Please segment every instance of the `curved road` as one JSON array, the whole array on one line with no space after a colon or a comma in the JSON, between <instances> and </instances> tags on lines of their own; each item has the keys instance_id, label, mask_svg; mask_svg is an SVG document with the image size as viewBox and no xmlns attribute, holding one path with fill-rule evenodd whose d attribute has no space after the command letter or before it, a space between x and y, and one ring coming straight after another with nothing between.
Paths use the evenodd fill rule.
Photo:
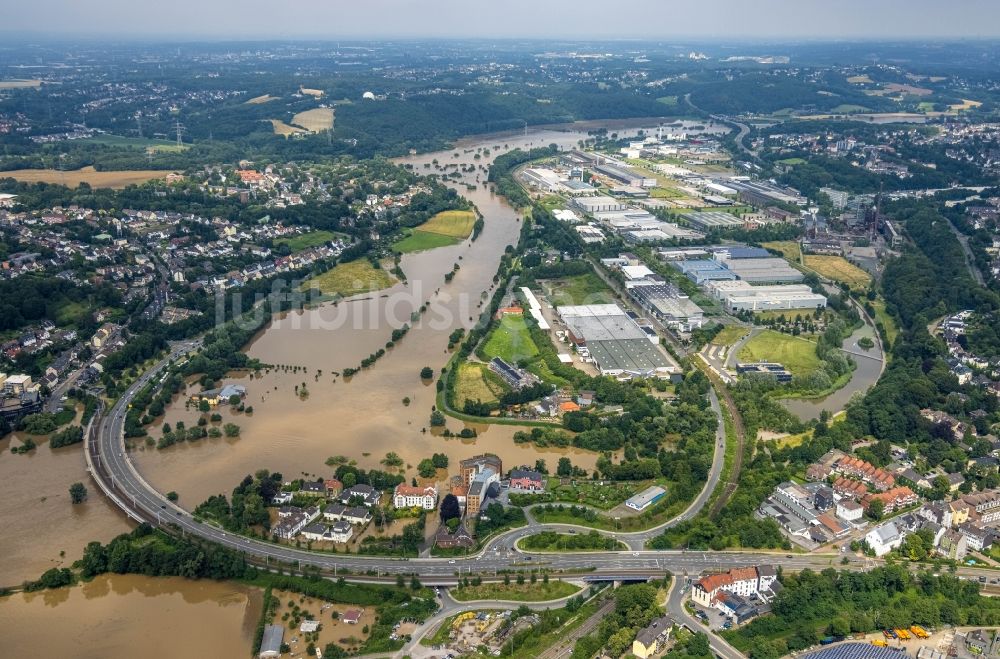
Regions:
<instances>
[{"instance_id":1,"label":"curved road","mask_svg":"<svg viewBox=\"0 0 1000 659\"><path fill-rule=\"evenodd\" d=\"M572 574L583 580L638 579L663 576L666 571L688 575L757 563L770 563L794 570L806 568L822 569L839 563L842 555L828 554L795 555L754 551L658 551L574 552L551 554L496 550L510 538L521 535L526 529L517 529L497 537L476 555L460 558L401 558L319 553L239 536L194 520L191 514L170 502L143 479L130 460L124 445L123 427L128 405L139 389L158 376L168 362L198 347L198 341L176 345L170 355L132 384L118 402L94 424L95 432L88 437L86 454L89 470L103 492L131 518L186 535L190 534L240 552L255 562L269 565L276 561L317 567L332 574L356 581L394 580L396 574L417 574L427 585L452 585L461 577L475 573L489 579L501 571L540 568ZM692 509L703 504L704 493L690 508L666 525L693 516ZM962 567L961 574L996 576L994 571ZM849 567L862 569L866 563L848 555ZM631 535L655 535L655 529L631 534L617 534L626 538ZM554 528L570 528L565 524Z\"/></svg>"}]
</instances>

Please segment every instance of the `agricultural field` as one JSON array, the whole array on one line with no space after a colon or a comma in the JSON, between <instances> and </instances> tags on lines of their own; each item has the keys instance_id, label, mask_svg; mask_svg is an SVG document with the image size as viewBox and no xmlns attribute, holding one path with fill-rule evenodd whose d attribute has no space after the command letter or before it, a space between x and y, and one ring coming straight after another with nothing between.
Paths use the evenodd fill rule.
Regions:
<instances>
[{"instance_id":1,"label":"agricultural field","mask_svg":"<svg viewBox=\"0 0 1000 659\"><path fill-rule=\"evenodd\" d=\"M272 119L270 121L272 125L274 133L281 136L286 137L297 134L306 133L304 129L292 126L280 120Z\"/></svg>"},{"instance_id":2,"label":"agricultural field","mask_svg":"<svg viewBox=\"0 0 1000 659\"><path fill-rule=\"evenodd\" d=\"M592 272L588 273L546 282L545 287L549 298L554 306L610 303L614 301L613 293L599 276Z\"/></svg>"},{"instance_id":3,"label":"agricultural field","mask_svg":"<svg viewBox=\"0 0 1000 659\"><path fill-rule=\"evenodd\" d=\"M332 108L315 108L294 115L291 123L304 129L309 132L316 133L332 129L334 121L334 112Z\"/></svg>"},{"instance_id":4,"label":"agricultural field","mask_svg":"<svg viewBox=\"0 0 1000 659\"><path fill-rule=\"evenodd\" d=\"M846 81L851 84L872 84L873 80L866 74L864 75L852 76L847 78Z\"/></svg>"},{"instance_id":5,"label":"agricultural field","mask_svg":"<svg viewBox=\"0 0 1000 659\"><path fill-rule=\"evenodd\" d=\"M817 273L821 276L834 281L844 283L853 289L867 289L871 281L870 275L865 271L851 263L841 256L825 255L804 255L805 266Z\"/></svg>"},{"instance_id":6,"label":"agricultural field","mask_svg":"<svg viewBox=\"0 0 1000 659\"><path fill-rule=\"evenodd\" d=\"M395 243L392 249L402 253L416 252L456 244L471 235L477 216L471 211L457 210L440 212L423 224L409 231L408 235Z\"/></svg>"},{"instance_id":7,"label":"agricultural field","mask_svg":"<svg viewBox=\"0 0 1000 659\"><path fill-rule=\"evenodd\" d=\"M13 89L36 88L41 87L41 80L35 79L13 79L9 80L0 80L0 89Z\"/></svg>"},{"instance_id":8,"label":"agricultural field","mask_svg":"<svg viewBox=\"0 0 1000 659\"><path fill-rule=\"evenodd\" d=\"M853 104L842 104L835 107L830 110L833 113L842 113L847 114L863 112L871 112L870 108L864 106Z\"/></svg>"},{"instance_id":9,"label":"agricultural field","mask_svg":"<svg viewBox=\"0 0 1000 659\"><path fill-rule=\"evenodd\" d=\"M532 358L538 353L538 349L532 339L523 316L515 315L506 315L491 333L482 348L483 353L489 358L499 357L511 364L515 364L522 360Z\"/></svg>"},{"instance_id":10,"label":"agricultural field","mask_svg":"<svg viewBox=\"0 0 1000 659\"><path fill-rule=\"evenodd\" d=\"M397 281L386 268L387 263L380 268L376 268L366 259L359 259L354 261L339 264L333 268L306 281L301 286L302 291L317 287L324 295L335 295L347 297L363 293L385 289L393 285Z\"/></svg>"},{"instance_id":11,"label":"agricultural field","mask_svg":"<svg viewBox=\"0 0 1000 659\"><path fill-rule=\"evenodd\" d=\"M337 234L329 231L318 230L306 233L287 238L281 238L275 241L275 244L287 244L293 252L298 252L310 248L322 245L336 238Z\"/></svg>"},{"instance_id":12,"label":"agricultural field","mask_svg":"<svg viewBox=\"0 0 1000 659\"><path fill-rule=\"evenodd\" d=\"M245 104L257 105L266 103L277 99L278 97L266 94L249 99Z\"/></svg>"},{"instance_id":13,"label":"agricultural field","mask_svg":"<svg viewBox=\"0 0 1000 659\"><path fill-rule=\"evenodd\" d=\"M324 91L315 89L300 87L300 93L318 98L322 97L324 95Z\"/></svg>"},{"instance_id":14,"label":"agricultural field","mask_svg":"<svg viewBox=\"0 0 1000 659\"><path fill-rule=\"evenodd\" d=\"M465 362L457 366L454 396L455 402L460 405L467 399L472 400L477 400L487 403L497 402L499 397L506 389L499 377L489 371L485 365Z\"/></svg>"},{"instance_id":15,"label":"agricultural field","mask_svg":"<svg viewBox=\"0 0 1000 659\"><path fill-rule=\"evenodd\" d=\"M65 185L69 187L75 187L84 182L94 188L103 188L122 189L129 185L140 184L155 179L161 179L171 172L164 170L97 171L92 165L78 170L64 171L49 169L25 169L5 171L0 172L0 178L13 178L19 181L31 183L40 182Z\"/></svg>"},{"instance_id":16,"label":"agricultural field","mask_svg":"<svg viewBox=\"0 0 1000 659\"><path fill-rule=\"evenodd\" d=\"M801 264L801 251L799 243L795 241L774 241L762 243L764 248L779 252L788 260L797 264Z\"/></svg>"},{"instance_id":17,"label":"agricultural field","mask_svg":"<svg viewBox=\"0 0 1000 659\"><path fill-rule=\"evenodd\" d=\"M155 152L177 152L184 151L190 147L186 145L179 145L175 142L167 140L159 140L143 138L136 138L105 134L81 140L82 143L97 144L116 147L123 147L144 148L148 151Z\"/></svg>"},{"instance_id":18,"label":"agricultural field","mask_svg":"<svg viewBox=\"0 0 1000 659\"><path fill-rule=\"evenodd\" d=\"M764 361L782 363L794 376L805 376L811 374L822 366L822 361L816 356L816 342L771 330L766 330L748 341L739 352L738 357L741 362L751 362Z\"/></svg>"}]
</instances>

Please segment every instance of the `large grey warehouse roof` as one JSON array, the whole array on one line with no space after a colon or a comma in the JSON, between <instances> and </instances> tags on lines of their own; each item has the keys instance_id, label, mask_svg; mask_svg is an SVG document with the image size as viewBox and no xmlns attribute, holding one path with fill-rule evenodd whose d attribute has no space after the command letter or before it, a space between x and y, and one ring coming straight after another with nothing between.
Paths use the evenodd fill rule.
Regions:
<instances>
[{"instance_id":1,"label":"large grey warehouse roof","mask_svg":"<svg viewBox=\"0 0 1000 659\"><path fill-rule=\"evenodd\" d=\"M603 305L560 306L557 311L574 335L582 338L587 342L588 346L594 341L625 339L640 339L647 340L646 336L633 320L629 318L621 308L614 304L603 304Z\"/></svg>"},{"instance_id":2,"label":"large grey warehouse roof","mask_svg":"<svg viewBox=\"0 0 1000 659\"><path fill-rule=\"evenodd\" d=\"M643 338L606 340L600 341L588 341L587 345L591 355L602 371L623 371L628 373L641 374L651 373L660 368L667 368L671 366L657 348L643 334Z\"/></svg>"}]
</instances>

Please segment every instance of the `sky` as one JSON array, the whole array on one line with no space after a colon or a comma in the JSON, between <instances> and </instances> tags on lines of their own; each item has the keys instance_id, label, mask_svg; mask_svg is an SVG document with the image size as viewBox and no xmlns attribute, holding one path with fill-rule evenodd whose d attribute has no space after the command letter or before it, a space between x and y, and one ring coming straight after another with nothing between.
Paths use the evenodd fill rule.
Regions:
<instances>
[{"instance_id":1,"label":"sky","mask_svg":"<svg viewBox=\"0 0 1000 659\"><path fill-rule=\"evenodd\" d=\"M60 36L210 40L324 38L439 38L634 39L722 39L757 40L798 39L919 39L988 38L1000 36L1000 0L741 0L331 0L93 0L0 0L0 32L27 37Z\"/></svg>"}]
</instances>

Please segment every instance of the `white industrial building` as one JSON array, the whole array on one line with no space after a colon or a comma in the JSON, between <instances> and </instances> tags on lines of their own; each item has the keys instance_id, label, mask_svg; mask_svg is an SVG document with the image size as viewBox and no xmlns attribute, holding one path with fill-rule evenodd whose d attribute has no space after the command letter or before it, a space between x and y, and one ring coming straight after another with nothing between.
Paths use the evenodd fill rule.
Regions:
<instances>
[{"instance_id":1,"label":"white industrial building","mask_svg":"<svg viewBox=\"0 0 1000 659\"><path fill-rule=\"evenodd\" d=\"M576 345L581 356L595 364L602 374L623 377L667 376L677 371L676 365L671 363L658 345L653 344L645 331L617 304L600 304L557 307L557 312L567 327L570 340Z\"/></svg>"},{"instance_id":2,"label":"white industrial building","mask_svg":"<svg viewBox=\"0 0 1000 659\"><path fill-rule=\"evenodd\" d=\"M546 331L550 330L550 325L543 316L541 306L534 294L526 287L521 287L520 291L524 297L527 304L529 313L534 319L541 330Z\"/></svg>"},{"instance_id":3,"label":"white industrial building","mask_svg":"<svg viewBox=\"0 0 1000 659\"><path fill-rule=\"evenodd\" d=\"M761 311L806 309L813 310L818 307L825 308L827 304L827 298L820 294L813 292L808 285L800 284L753 286L748 281L734 280L705 281L704 287L709 294L720 300L728 312L749 311Z\"/></svg>"},{"instance_id":4,"label":"white industrial building","mask_svg":"<svg viewBox=\"0 0 1000 659\"><path fill-rule=\"evenodd\" d=\"M798 270L789 265L783 258L746 258L744 259L730 259L725 261L725 266L740 279L753 284L798 283L804 279L804 275Z\"/></svg>"},{"instance_id":5,"label":"white industrial building","mask_svg":"<svg viewBox=\"0 0 1000 659\"><path fill-rule=\"evenodd\" d=\"M618 200L608 196L596 196L592 197L580 197L573 199L572 204L585 213L591 214L603 211L621 211L626 209L626 204Z\"/></svg>"}]
</instances>

